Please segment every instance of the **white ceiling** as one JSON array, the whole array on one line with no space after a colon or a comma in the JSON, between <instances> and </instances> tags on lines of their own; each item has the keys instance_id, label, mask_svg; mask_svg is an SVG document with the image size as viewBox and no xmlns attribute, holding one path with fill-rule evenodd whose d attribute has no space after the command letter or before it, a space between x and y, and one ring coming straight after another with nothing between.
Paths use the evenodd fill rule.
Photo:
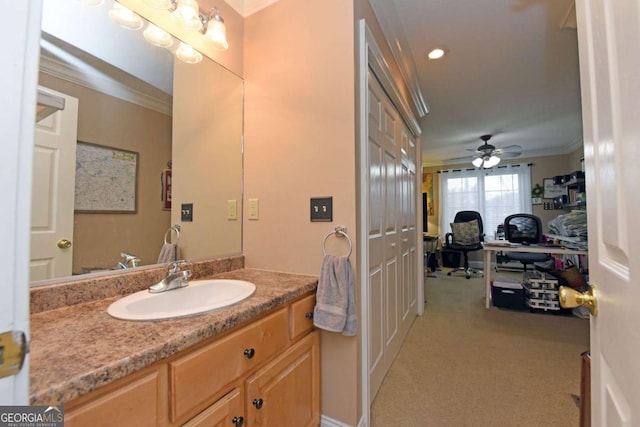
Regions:
<instances>
[{"instance_id":1,"label":"white ceiling","mask_svg":"<svg viewBox=\"0 0 640 427\"><path fill-rule=\"evenodd\" d=\"M423 148L423 165L437 165L448 159L472 154L468 149L475 149L481 144L480 135L492 134L491 143L498 148L514 144L522 146L522 157L567 153L581 145L582 133L577 43L577 35L571 14L573 0L370 0L387 35L391 33L402 63L408 64L408 75L415 75L430 112L421 119ZM447 45L449 54L439 61L425 60L426 52L435 45Z\"/></svg>"}]
</instances>

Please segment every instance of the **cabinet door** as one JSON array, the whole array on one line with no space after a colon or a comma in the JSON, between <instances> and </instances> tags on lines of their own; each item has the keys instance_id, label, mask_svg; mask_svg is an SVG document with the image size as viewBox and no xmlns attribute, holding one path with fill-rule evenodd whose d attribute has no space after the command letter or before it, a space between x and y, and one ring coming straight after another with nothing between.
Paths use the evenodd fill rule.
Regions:
<instances>
[{"instance_id":1,"label":"cabinet door","mask_svg":"<svg viewBox=\"0 0 640 427\"><path fill-rule=\"evenodd\" d=\"M184 427L242 427L244 424L244 413L243 400L241 394L241 390L236 388L198 415L184 425Z\"/></svg>"},{"instance_id":2,"label":"cabinet door","mask_svg":"<svg viewBox=\"0 0 640 427\"><path fill-rule=\"evenodd\" d=\"M166 390L167 386L166 371L166 365L159 368L147 371L139 375L135 374L113 384L113 387L107 387L102 391L87 396L87 398L65 404L65 427L101 426L108 427L114 426L125 427L153 427L167 425L167 413Z\"/></svg>"},{"instance_id":3,"label":"cabinet door","mask_svg":"<svg viewBox=\"0 0 640 427\"><path fill-rule=\"evenodd\" d=\"M247 379L246 396L246 402L247 416L250 426L318 426L320 421L319 396L319 331L313 331L278 357Z\"/></svg>"}]
</instances>

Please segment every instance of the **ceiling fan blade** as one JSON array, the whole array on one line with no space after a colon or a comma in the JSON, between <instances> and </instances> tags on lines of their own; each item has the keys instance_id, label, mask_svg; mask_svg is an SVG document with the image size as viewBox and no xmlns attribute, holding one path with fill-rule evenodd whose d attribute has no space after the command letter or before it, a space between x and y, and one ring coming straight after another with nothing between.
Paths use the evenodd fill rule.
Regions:
<instances>
[{"instance_id":1,"label":"ceiling fan blade","mask_svg":"<svg viewBox=\"0 0 640 427\"><path fill-rule=\"evenodd\" d=\"M510 145L508 146L503 147L499 148L504 152L509 151L519 151L523 148L521 146L517 145Z\"/></svg>"},{"instance_id":2,"label":"ceiling fan blade","mask_svg":"<svg viewBox=\"0 0 640 427\"><path fill-rule=\"evenodd\" d=\"M466 157L453 158L442 161L445 164L455 164L466 163L470 162L478 156L468 156Z\"/></svg>"},{"instance_id":3,"label":"ceiling fan blade","mask_svg":"<svg viewBox=\"0 0 640 427\"><path fill-rule=\"evenodd\" d=\"M522 154L519 152L508 152L504 153L501 153L500 156L502 158L515 158L520 156Z\"/></svg>"}]
</instances>

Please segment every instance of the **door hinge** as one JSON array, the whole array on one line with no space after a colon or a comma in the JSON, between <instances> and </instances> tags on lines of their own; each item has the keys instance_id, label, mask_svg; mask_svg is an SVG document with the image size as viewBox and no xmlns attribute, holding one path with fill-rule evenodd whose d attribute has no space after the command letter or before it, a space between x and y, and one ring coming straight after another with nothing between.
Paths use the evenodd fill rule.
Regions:
<instances>
[{"instance_id":1,"label":"door hinge","mask_svg":"<svg viewBox=\"0 0 640 427\"><path fill-rule=\"evenodd\" d=\"M8 332L0 333L0 378L17 374L22 368L26 354L28 351L26 339L24 332L18 331L10 331Z\"/></svg>"}]
</instances>

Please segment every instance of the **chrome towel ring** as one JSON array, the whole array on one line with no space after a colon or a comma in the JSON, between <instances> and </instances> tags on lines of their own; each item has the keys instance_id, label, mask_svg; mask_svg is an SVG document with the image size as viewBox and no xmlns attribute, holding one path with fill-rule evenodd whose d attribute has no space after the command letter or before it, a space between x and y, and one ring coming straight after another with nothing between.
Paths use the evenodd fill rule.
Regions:
<instances>
[{"instance_id":1,"label":"chrome towel ring","mask_svg":"<svg viewBox=\"0 0 640 427\"><path fill-rule=\"evenodd\" d=\"M170 242L172 231L176 234L175 244L177 244L179 240L180 234L180 225L176 224L172 226L165 232L164 239L164 244L170 244Z\"/></svg>"},{"instance_id":2,"label":"chrome towel ring","mask_svg":"<svg viewBox=\"0 0 640 427\"><path fill-rule=\"evenodd\" d=\"M326 243L329 237L333 235L340 237L344 237L347 239L349 246L348 254L345 256L348 257L352 254L352 242L350 238L346 232L346 228L340 226L335 228L332 232L328 233L323 240L322 249L324 255L327 255L326 248Z\"/></svg>"}]
</instances>

